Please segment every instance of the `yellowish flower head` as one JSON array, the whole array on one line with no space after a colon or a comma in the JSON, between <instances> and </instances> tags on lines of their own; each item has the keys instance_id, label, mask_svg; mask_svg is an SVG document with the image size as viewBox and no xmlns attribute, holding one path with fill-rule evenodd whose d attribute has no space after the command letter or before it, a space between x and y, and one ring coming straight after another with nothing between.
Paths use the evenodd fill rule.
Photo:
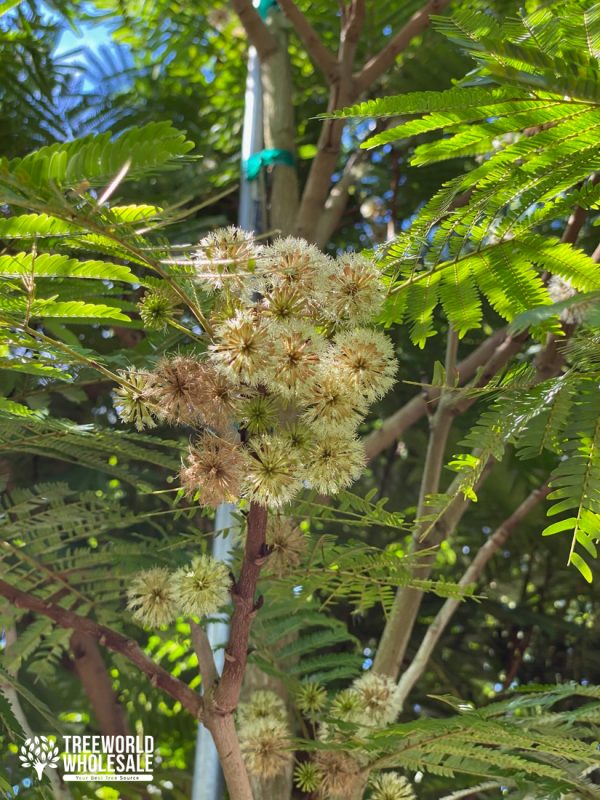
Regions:
<instances>
[{"instance_id":1,"label":"yellowish flower head","mask_svg":"<svg viewBox=\"0 0 600 800\"><path fill-rule=\"evenodd\" d=\"M301 466L296 456L281 437L264 435L252 438L250 442L250 455L247 468L244 495L258 504L273 507L279 507L290 501L302 487Z\"/></svg>"},{"instance_id":2,"label":"yellowish flower head","mask_svg":"<svg viewBox=\"0 0 600 800\"><path fill-rule=\"evenodd\" d=\"M330 354L331 363L338 369L341 378L345 383L349 383L370 403L386 394L393 384L397 368L397 363L392 342L386 335L376 330L365 328L352 328L341 331L336 335L333 349Z\"/></svg>"},{"instance_id":3,"label":"yellowish flower head","mask_svg":"<svg viewBox=\"0 0 600 800\"><path fill-rule=\"evenodd\" d=\"M155 415L157 411L152 398L152 389L154 382L154 373L134 369L126 371L120 371L119 375L126 379L130 386L120 386L114 391L115 401L115 409L120 419L124 422L133 424L138 431L156 427Z\"/></svg>"},{"instance_id":4,"label":"yellowish flower head","mask_svg":"<svg viewBox=\"0 0 600 800\"><path fill-rule=\"evenodd\" d=\"M157 567L138 573L133 579L127 592L128 600L127 606L135 620L145 628L155 629L173 622L177 615L178 610L177 597L174 587L172 577L167 569Z\"/></svg>"},{"instance_id":5,"label":"yellowish flower head","mask_svg":"<svg viewBox=\"0 0 600 800\"><path fill-rule=\"evenodd\" d=\"M364 468L366 461L364 447L354 434L341 431L320 435L313 447L307 469L307 477L314 489L322 494L335 494L341 489L347 487L358 478Z\"/></svg>"},{"instance_id":6,"label":"yellowish flower head","mask_svg":"<svg viewBox=\"0 0 600 800\"><path fill-rule=\"evenodd\" d=\"M370 800L415 800L415 794L409 781L403 776L396 772L386 772L373 779L370 785L371 789Z\"/></svg>"},{"instance_id":7,"label":"yellowish flower head","mask_svg":"<svg viewBox=\"0 0 600 800\"><path fill-rule=\"evenodd\" d=\"M249 700L238 705L237 714L238 723L240 727L249 723L268 718L275 719L284 722L287 720L287 713L285 704L281 697L271 690L258 690L253 692Z\"/></svg>"},{"instance_id":8,"label":"yellowish flower head","mask_svg":"<svg viewBox=\"0 0 600 800\"><path fill-rule=\"evenodd\" d=\"M241 726L239 732L239 737L242 754L248 770L252 774L263 779L273 777L283 772L293 760L292 746L288 728L285 722L271 717L267 717Z\"/></svg>"},{"instance_id":9,"label":"yellowish flower head","mask_svg":"<svg viewBox=\"0 0 600 800\"><path fill-rule=\"evenodd\" d=\"M233 381L243 382L251 385L255 385L260 382L265 365L269 363L272 352L272 343L265 326L251 312L237 312L234 316L217 327L215 334L215 344L211 345L211 358L217 369Z\"/></svg>"},{"instance_id":10,"label":"yellowish flower head","mask_svg":"<svg viewBox=\"0 0 600 800\"><path fill-rule=\"evenodd\" d=\"M180 608L185 615L201 618L212 615L229 603L230 595L231 581L227 565L207 555L202 555L193 559L192 563L186 567L180 569L173 575L173 586Z\"/></svg>"},{"instance_id":11,"label":"yellowish flower head","mask_svg":"<svg viewBox=\"0 0 600 800\"><path fill-rule=\"evenodd\" d=\"M252 233L233 226L210 233L200 241L197 249L192 255L192 260L198 280L209 292L223 289L235 293L243 291L248 280L254 272L255 262L260 250L254 241Z\"/></svg>"}]
</instances>

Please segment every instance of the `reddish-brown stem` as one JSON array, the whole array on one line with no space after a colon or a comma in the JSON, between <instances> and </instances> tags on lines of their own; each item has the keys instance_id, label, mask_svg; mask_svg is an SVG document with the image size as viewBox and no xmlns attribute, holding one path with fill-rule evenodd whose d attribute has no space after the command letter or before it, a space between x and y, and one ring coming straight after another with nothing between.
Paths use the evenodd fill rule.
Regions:
<instances>
[{"instance_id":1,"label":"reddish-brown stem","mask_svg":"<svg viewBox=\"0 0 600 800\"><path fill-rule=\"evenodd\" d=\"M252 502L247 520L246 548L239 578L232 588L234 608L231 624L229 641L225 651L225 663L222 676L214 696L214 711L219 714L231 714L235 709L238 702L247 660L249 636L251 626L256 613L260 607L262 598L256 598L256 588L261 568L267 557L266 540L267 508Z\"/></svg>"},{"instance_id":2,"label":"reddish-brown stem","mask_svg":"<svg viewBox=\"0 0 600 800\"><path fill-rule=\"evenodd\" d=\"M148 676L152 684L180 702L183 707L197 719L201 718L203 710L203 701L199 695L152 660L142 651L135 641L107 627L53 603L22 591L0 579L0 593L16 607L26 609L47 616L63 628L73 630L92 637L109 649L124 656L142 672Z\"/></svg>"}]
</instances>

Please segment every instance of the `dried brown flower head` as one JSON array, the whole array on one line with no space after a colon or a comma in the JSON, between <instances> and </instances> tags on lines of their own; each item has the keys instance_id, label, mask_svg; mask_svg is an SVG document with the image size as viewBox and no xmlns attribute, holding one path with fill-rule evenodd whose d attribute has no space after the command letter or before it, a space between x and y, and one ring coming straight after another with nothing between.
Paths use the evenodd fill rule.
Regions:
<instances>
[{"instance_id":1,"label":"dried brown flower head","mask_svg":"<svg viewBox=\"0 0 600 800\"><path fill-rule=\"evenodd\" d=\"M246 474L246 456L239 443L232 436L216 435L207 432L190 448L187 460L180 473L181 482L188 496L193 496L199 491L201 503L215 508L224 502L232 502L240 496L242 482Z\"/></svg>"}]
</instances>

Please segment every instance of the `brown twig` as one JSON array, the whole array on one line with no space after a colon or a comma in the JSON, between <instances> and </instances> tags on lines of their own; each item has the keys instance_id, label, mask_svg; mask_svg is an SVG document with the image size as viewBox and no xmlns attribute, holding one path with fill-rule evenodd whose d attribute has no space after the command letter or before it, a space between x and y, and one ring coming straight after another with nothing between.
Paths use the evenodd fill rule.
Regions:
<instances>
[{"instance_id":1,"label":"brown twig","mask_svg":"<svg viewBox=\"0 0 600 800\"><path fill-rule=\"evenodd\" d=\"M429 25L431 15L438 13L449 4L450 0L431 0L423 8L416 12L406 24L395 34L387 45L367 62L355 77L356 92L360 94L364 92L393 65L398 55L406 49L414 37L418 35Z\"/></svg>"},{"instance_id":2,"label":"brown twig","mask_svg":"<svg viewBox=\"0 0 600 800\"><path fill-rule=\"evenodd\" d=\"M340 66L336 58L323 43L309 21L293 0L278 0L278 5L290 21L304 45L309 56L331 84L339 78Z\"/></svg>"},{"instance_id":3,"label":"brown twig","mask_svg":"<svg viewBox=\"0 0 600 800\"><path fill-rule=\"evenodd\" d=\"M212 648L207 635L202 626L192 621L191 624L191 637L192 645L197 656L199 669L202 679L202 685L203 693L205 695L208 689L215 686L218 681L219 677L213 654Z\"/></svg>"},{"instance_id":4,"label":"brown twig","mask_svg":"<svg viewBox=\"0 0 600 800\"><path fill-rule=\"evenodd\" d=\"M111 629L53 603L34 596L20 590L0 579L0 593L16 607L26 609L47 616L63 628L73 630L92 637L109 649L124 656L142 672L148 676L153 686L161 689L179 702L195 719L201 719L203 711L203 701L199 695L152 660L143 652L135 641Z\"/></svg>"},{"instance_id":5,"label":"brown twig","mask_svg":"<svg viewBox=\"0 0 600 800\"><path fill-rule=\"evenodd\" d=\"M232 5L238 16L250 43L254 46L261 60L266 60L277 51L277 42L260 16L250 0L232 0Z\"/></svg>"},{"instance_id":6,"label":"brown twig","mask_svg":"<svg viewBox=\"0 0 600 800\"><path fill-rule=\"evenodd\" d=\"M546 484L531 492L512 514L500 525L481 547L460 580L458 586L466 587L478 581L491 558L506 542L532 510L546 497L550 490ZM432 653L440 638L460 604L460 600L448 598L427 631L412 662L399 681L399 694L403 703L410 691L422 675L428 663Z\"/></svg>"}]
</instances>

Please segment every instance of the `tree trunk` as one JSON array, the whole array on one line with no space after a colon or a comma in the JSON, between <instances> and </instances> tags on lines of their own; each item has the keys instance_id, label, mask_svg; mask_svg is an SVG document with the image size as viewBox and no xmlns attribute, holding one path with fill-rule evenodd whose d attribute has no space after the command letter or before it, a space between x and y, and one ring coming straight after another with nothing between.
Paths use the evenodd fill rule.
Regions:
<instances>
[{"instance_id":1,"label":"tree trunk","mask_svg":"<svg viewBox=\"0 0 600 800\"><path fill-rule=\"evenodd\" d=\"M294 92L288 46L287 22L281 12L275 11L269 15L267 23L278 44L278 49L261 66L263 94L264 134L265 147L286 150L295 156L295 125L293 100ZM279 231L283 235L287 235L294 229L299 201L299 187L296 167L278 163L272 170L269 217L270 227Z\"/></svg>"}]
</instances>

